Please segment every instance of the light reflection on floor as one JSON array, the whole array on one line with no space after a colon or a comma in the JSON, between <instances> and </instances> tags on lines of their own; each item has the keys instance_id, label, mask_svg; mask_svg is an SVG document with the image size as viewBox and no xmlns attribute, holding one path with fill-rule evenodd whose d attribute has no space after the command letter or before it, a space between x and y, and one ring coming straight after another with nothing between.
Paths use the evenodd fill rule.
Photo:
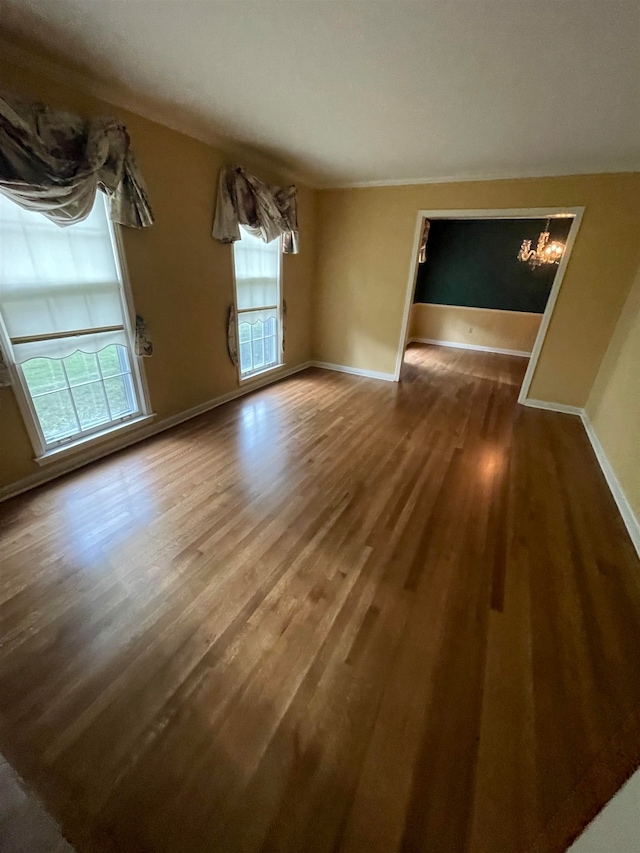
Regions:
<instances>
[{"instance_id":1,"label":"light reflection on floor","mask_svg":"<svg viewBox=\"0 0 640 853\"><path fill-rule=\"evenodd\" d=\"M462 370L451 360L450 353L456 351L456 348L432 345L428 347L434 356L429 365L429 372L435 374L458 373L463 372L471 379L495 381L495 365L488 360L486 370L481 366L476 366L470 370L466 368ZM402 368L409 366L415 369L419 369L425 348L425 344L409 344L406 349ZM501 381L513 384L511 377L506 373L501 377ZM499 354L493 354L498 359L504 357ZM522 358L523 364L529 359ZM492 354L488 352L489 359Z\"/></svg>"},{"instance_id":2,"label":"light reflection on floor","mask_svg":"<svg viewBox=\"0 0 640 853\"><path fill-rule=\"evenodd\" d=\"M132 455L116 467L109 467L106 471L87 472L88 476L76 483L76 487L63 494L64 541L68 545L72 559L88 567L103 564L119 545L146 526L154 517L156 513L154 488L147 481L147 469L143 462Z\"/></svg>"},{"instance_id":3,"label":"light reflection on floor","mask_svg":"<svg viewBox=\"0 0 640 853\"><path fill-rule=\"evenodd\" d=\"M279 479L289 461L289 443L283 439L283 432L279 429L281 408L278 400L275 396L269 397L252 397L243 402L237 433L238 445L238 454L244 477L244 483L247 489L253 492L262 491L266 485Z\"/></svg>"}]
</instances>

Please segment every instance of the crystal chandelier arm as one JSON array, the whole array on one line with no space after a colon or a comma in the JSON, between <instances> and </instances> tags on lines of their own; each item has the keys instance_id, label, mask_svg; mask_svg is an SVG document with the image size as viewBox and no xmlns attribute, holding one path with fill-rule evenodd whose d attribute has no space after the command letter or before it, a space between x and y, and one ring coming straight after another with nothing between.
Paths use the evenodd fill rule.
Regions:
<instances>
[{"instance_id":1,"label":"crystal chandelier arm","mask_svg":"<svg viewBox=\"0 0 640 853\"><path fill-rule=\"evenodd\" d=\"M548 241L550 236L550 231L546 230L541 232L539 236L537 245L536 254L541 255L543 252Z\"/></svg>"},{"instance_id":2,"label":"crystal chandelier arm","mask_svg":"<svg viewBox=\"0 0 640 853\"><path fill-rule=\"evenodd\" d=\"M528 261L530 257L536 253L531 248L531 240L524 240L521 247L517 258L524 261Z\"/></svg>"}]
</instances>

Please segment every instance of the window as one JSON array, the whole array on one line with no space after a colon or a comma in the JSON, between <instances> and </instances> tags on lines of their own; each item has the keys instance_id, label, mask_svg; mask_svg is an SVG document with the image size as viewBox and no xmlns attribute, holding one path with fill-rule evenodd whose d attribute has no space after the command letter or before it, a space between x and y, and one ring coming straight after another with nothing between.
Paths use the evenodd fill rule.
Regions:
<instances>
[{"instance_id":1,"label":"window","mask_svg":"<svg viewBox=\"0 0 640 853\"><path fill-rule=\"evenodd\" d=\"M242 239L233 244L234 257L240 376L242 379L280 364L282 348L281 337L281 237L267 244L241 227Z\"/></svg>"},{"instance_id":2,"label":"window","mask_svg":"<svg viewBox=\"0 0 640 853\"><path fill-rule=\"evenodd\" d=\"M61 229L39 213L25 211L0 193L0 332L4 348L16 375L18 396L37 453L41 454L58 446L131 420L146 412L138 363L132 353L129 314L105 196L99 192L90 216L82 222Z\"/></svg>"}]
</instances>

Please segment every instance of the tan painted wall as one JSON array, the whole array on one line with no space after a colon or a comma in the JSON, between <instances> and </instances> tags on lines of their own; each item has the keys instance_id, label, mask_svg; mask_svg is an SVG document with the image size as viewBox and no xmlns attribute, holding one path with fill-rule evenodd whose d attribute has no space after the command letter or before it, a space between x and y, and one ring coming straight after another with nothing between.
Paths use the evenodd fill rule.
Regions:
<instances>
[{"instance_id":1,"label":"tan painted wall","mask_svg":"<svg viewBox=\"0 0 640 853\"><path fill-rule=\"evenodd\" d=\"M531 208L583 206L587 207L529 394L534 398L583 407L640 259L640 174L619 174L320 191L318 205L318 278L315 296L314 353L318 360L393 374L398 346L418 210Z\"/></svg>"},{"instance_id":2,"label":"tan painted wall","mask_svg":"<svg viewBox=\"0 0 640 853\"><path fill-rule=\"evenodd\" d=\"M166 127L0 60L0 76L4 88L85 114L117 114L129 130L139 164L147 183L157 222L145 230L122 229L126 257L136 309L145 317L154 339L154 356L144 361L153 408L161 420L237 388L236 372L227 355L225 325L227 307L232 300L232 247L215 242L211 236L215 191L219 169L230 162L230 155ZM314 245L315 191L299 186L301 254L284 258L283 285L288 310L286 363L293 366L310 358L310 294L315 262ZM11 389L0 389L0 486L9 484L39 470ZM255 168L267 180L277 181L279 175ZM242 162L251 168L252 164L243 156Z\"/></svg>"},{"instance_id":3,"label":"tan painted wall","mask_svg":"<svg viewBox=\"0 0 640 853\"><path fill-rule=\"evenodd\" d=\"M595 431L636 516L640 521L640 269L632 290L624 306L587 403L586 410Z\"/></svg>"},{"instance_id":4,"label":"tan painted wall","mask_svg":"<svg viewBox=\"0 0 640 853\"><path fill-rule=\"evenodd\" d=\"M531 353L542 319L541 314L437 304L415 303L411 309L409 337L414 338L509 350Z\"/></svg>"}]
</instances>

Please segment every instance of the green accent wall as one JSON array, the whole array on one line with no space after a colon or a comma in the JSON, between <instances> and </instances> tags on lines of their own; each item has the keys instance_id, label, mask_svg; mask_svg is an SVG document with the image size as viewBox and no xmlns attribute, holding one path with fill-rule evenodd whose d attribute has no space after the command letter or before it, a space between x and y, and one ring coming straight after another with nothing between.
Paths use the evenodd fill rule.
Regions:
<instances>
[{"instance_id":1,"label":"green accent wall","mask_svg":"<svg viewBox=\"0 0 640 853\"><path fill-rule=\"evenodd\" d=\"M480 219L476 220L432 220L427 247L427 261L419 266L414 302L539 313L543 314L558 265L546 265L533 269L529 264L516 260L522 241L530 238L535 249L539 233L545 228L546 220L537 219L497 220ZM565 243L572 223L572 218L561 218L550 221L550 239Z\"/></svg>"}]
</instances>

